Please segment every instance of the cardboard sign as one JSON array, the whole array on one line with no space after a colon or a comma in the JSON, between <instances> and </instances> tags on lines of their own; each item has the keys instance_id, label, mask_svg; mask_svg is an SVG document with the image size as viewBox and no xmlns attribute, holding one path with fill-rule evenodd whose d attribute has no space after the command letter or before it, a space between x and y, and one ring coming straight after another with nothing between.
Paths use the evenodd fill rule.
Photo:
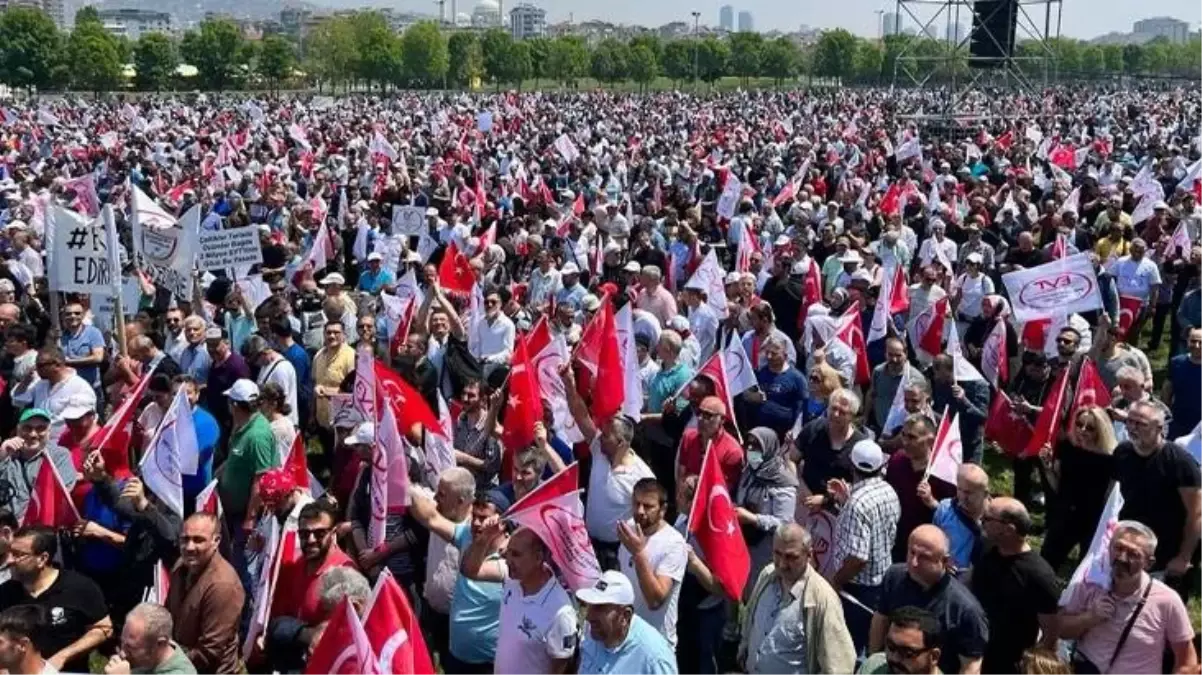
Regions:
<instances>
[{"instance_id":1,"label":"cardboard sign","mask_svg":"<svg viewBox=\"0 0 1202 675\"><path fill-rule=\"evenodd\" d=\"M46 228L54 230L50 284L51 289L56 291L102 295L113 294L111 264L107 250L105 227L99 219L89 220L75 212L55 205L49 210L50 218Z\"/></svg>"},{"instance_id":2,"label":"cardboard sign","mask_svg":"<svg viewBox=\"0 0 1202 675\"><path fill-rule=\"evenodd\" d=\"M203 271L258 264L262 263L262 250L260 245L258 228L253 227L242 227L222 230L202 231L199 235L199 245L198 268Z\"/></svg>"}]
</instances>

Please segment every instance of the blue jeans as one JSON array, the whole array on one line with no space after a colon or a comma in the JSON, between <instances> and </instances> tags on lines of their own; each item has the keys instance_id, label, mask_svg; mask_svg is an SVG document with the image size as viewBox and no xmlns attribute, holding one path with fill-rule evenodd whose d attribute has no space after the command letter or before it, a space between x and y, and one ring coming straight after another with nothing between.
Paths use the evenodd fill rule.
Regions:
<instances>
[{"instance_id":1,"label":"blue jeans","mask_svg":"<svg viewBox=\"0 0 1202 675\"><path fill-rule=\"evenodd\" d=\"M857 600L869 610L841 595L845 621L852 638L859 659L866 656L868 640L873 612L879 606L880 590L880 584L872 586L849 583L843 587L843 592Z\"/></svg>"}]
</instances>

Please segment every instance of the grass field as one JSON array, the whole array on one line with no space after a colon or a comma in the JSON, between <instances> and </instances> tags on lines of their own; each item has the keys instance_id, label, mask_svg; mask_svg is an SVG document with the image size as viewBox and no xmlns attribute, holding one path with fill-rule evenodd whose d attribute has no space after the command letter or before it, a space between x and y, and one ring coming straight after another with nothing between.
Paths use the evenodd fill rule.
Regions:
<instances>
[{"instance_id":1,"label":"grass field","mask_svg":"<svg viewBox=\"0 0 1202 675\"><path fill-rule=\"evenodd\" d=\"M658 77L643 88L630 80L613 84L604 83L592 78L584 78L577 80L575 87L565 89L560 82L546 79L532 79L522 83L521 91L580 91L605 90L625 93L670 91L705 92L711 91L732 92L741 89L769 90L774 89L786 90L812 86L835 86L834 82L817 78L785 79L777 87L777 82L770 78L750 78L746 81L737 77L725 77L718 80L711 85L703 82L677 81L664 77ZM512 85L502 85L501 90L511 89ZM490 87L486 85L480 91L489 91Z\"/></svg>"}]
</instances>

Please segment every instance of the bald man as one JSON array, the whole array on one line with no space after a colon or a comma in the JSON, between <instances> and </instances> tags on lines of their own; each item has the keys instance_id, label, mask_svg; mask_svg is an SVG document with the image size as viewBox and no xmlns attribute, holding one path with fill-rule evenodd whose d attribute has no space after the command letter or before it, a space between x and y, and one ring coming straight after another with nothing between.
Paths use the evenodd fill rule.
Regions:
<instances>
[{"instance_id":1,"label":"bald man","mask_svg":"<svg viewBox=\"0 0 1202 675\"><path fill-rule=\"evenodd\" d=\"M744 455L742 446L725 428L727 409L725 402L717 396L705 396L697 407L696 427L685 430L681 437L677 456L676 481L682 480L683 476L700 474L706 448L712 447L715 452L729 490L734 494L743 468Z\"/></svg>"},{"instance_id":2,"label":"bald man","mask_svg":"<svg viewBox=\"0 0 1202 675\"><path fill-rule=\"evenodd\" d=\"M20 308L15 304L9 303L0 304L0 330L4 330L18 322L20 318Z\"/></svg>"},{"instance_id":3,"label":"bald man","mask_svg":"<svg viewBox=\"0 0 1202 675\"><path fill-rule=\"evenodd\" d=\"M981 524L986 538L992 545L975 566L968 584L983 608L992 628L983 663L984 672L1018 672L1023 651L1036 644L1042 629L1042 646L1054 650L1056 641L1055 621L1061 587L1054 570L1028 543L1028 534L1033 523L1024 503L1009 497L991 499Z\"/></svg>"},{"instance_id":4,"label":"bald man","mask_svg":"<svg viewBox=\"0 0 1202 675\"><path fill-rule=\"evenodd\" d=\"M894 564L886 573L882 583L879 604L872 618L869 640L869 653L875 653L883 649L889 623L888 616L901 607L913 606L928 610L938 618L943 644L938 667L943 673L982 673L982 662L989 639L989 622L980 604L967 587L948 572L950 543L947 536L937 526L925 524L918 527L909 535L906 562Z\"/></svg>"},{"instance_id":5,"label":"bald man","mask_svg":"<svg viewBox=\"0 0 1202 675\"><path fill-rule=\"evenodd\" d=\"M955 497L938 500L932 495L929 483L919 485L919 496L928 507L934 510L931 523L940 528L949 539L951 563L957 572L967 571L980 556L983 542L981 527L981 520L984 515L988 500L988 474L977 464L963 464L958 472Z\"/></svg>"}]
</instances>

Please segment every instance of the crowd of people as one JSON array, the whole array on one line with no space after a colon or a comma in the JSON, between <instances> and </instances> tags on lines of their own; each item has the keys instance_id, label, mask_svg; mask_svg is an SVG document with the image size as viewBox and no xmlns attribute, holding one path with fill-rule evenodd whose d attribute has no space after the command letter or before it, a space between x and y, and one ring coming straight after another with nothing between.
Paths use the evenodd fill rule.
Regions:
<instances>
[{"instance_id":1,"label":"crowd of people","mask_svg":"<svg viewBox=\"0 0 1202 675\"><path fill-rule=\"evenodd\" d=\"M1202 106L1188 89L989 91L978 116L929 127L933 93L862 90L624 95L614 93L443 95L265 101L197 98L9 103L0 126L0 326L5 340L0 379L0 667L10 672L308 672L346 606L365 616L385 576L401 587L429 656L410 665L450 673L1109 673L1202 672L1188 600L1198 594L1202 388L1202 137ZM565 544L508 518L514 505L563 471L577 471L595 576L571 584L557 555ZM1020 323L1003 276L1079 256L1089 256L1102 306ZM151 235L256 228L261 263L168 275ZM63 291L64 212L111 226L118 267L90 293ZM725 561L708 556L690 515L720 507L724 496L750 565L733 589ZM183 503L163 486L159 447L188 418L195 451L176 470ZM384 518L375 469L388 432L404 447ZM961 439L951 474L934 466L951 432ZM401 672L380 652L380 672ZM393 375L407 388L379 389Z\"/></svg>"}]
</instances>

